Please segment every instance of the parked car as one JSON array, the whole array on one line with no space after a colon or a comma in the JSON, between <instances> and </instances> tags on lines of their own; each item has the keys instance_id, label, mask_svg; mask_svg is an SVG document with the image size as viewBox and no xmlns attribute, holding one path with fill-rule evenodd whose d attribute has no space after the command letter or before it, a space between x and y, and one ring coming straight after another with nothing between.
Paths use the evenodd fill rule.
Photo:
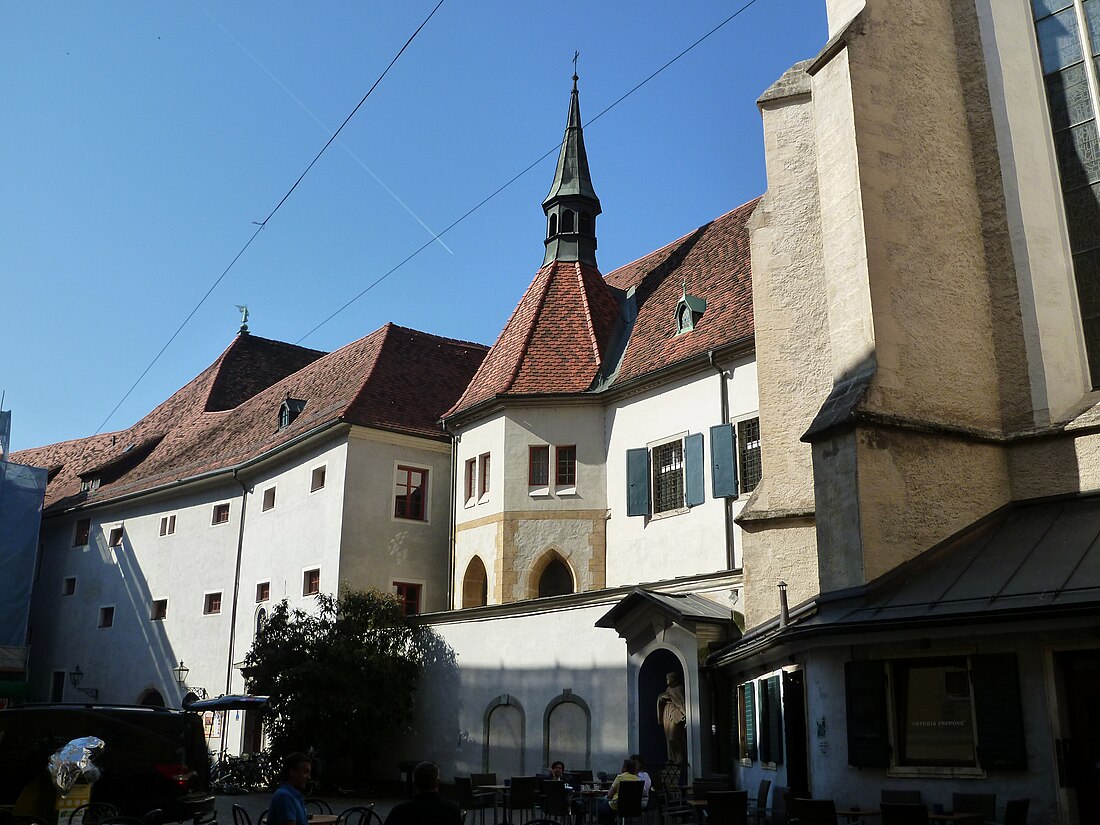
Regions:
<instances>
[{"instance_id":1,"label":"parked car","mask_svg":"<svg viewBox=\"0 0 1100 825\"><path fill-rule=\"evenodd\" d=\"M96 736L106 744L96 762L103 774L92 786L91 801L114 804L122 814L141 817L154 810L161 810L161 822L212 821L215 802L210 789L209 758L200 715L190 712L156 707L130 706L58 704L54 705L30 705L0 710L0 806L14 805L22 791L45 775L49 757L67 742L80 737Z\"/></svg>"}]
</instances>

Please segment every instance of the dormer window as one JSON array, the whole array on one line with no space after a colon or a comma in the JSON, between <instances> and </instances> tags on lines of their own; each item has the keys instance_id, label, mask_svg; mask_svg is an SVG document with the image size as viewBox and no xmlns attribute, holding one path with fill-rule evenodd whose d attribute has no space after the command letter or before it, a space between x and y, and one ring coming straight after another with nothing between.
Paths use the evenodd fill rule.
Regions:
<instances>
[{"instance_id":1,"label":"dormer window","mask_svg":"<svg viewBox=\"0 0 1100 825\"><path fill-rule=\"evenodd\" d=\"M98 476L94 476L90 477L83 477L81 480L81 492L88 492L93 491L99 488L101 483L101 478Z\"/></svg>"},{"instance_id":2,"label":"dormer window","mask_svg":"<svg viewBox=\"0 0 1100 825\"><path fill-rule=\"evenodd\" d=\"M574 232L574 228L575 216L573 211L568 209L563 212L562 216L561 229L562 233L570 233Z\"/></svg>"},{"instance_id":3,"label":"dormer window","mask_svg":"<svg viewBox=\"0 0 1100 825\"><path fill-rule=\"evenodd\" d=\"M282 430L289 426L298 416L303 410L306 404L305 400L294 399L287 395L280 408L279 423L279 429Z\"/></svg>"},{"instance_id":4,"label":"dormer window","mask_svg":"<svg viewBox=\"0 0 1100 825\"><path fill-rule=\"evenodd\" d=\"M706 300L687 294L686 290L676 306L676 335L692 331L701 319L706 307Z\"/></svg>"}]
</instances>

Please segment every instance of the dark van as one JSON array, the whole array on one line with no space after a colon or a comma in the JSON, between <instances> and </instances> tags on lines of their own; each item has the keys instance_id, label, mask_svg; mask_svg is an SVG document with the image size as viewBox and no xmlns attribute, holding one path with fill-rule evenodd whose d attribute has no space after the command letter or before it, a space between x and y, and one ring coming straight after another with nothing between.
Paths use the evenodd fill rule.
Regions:
<instances>
[{"instance_id":1,"label":"dark van","mask_svg":"<svg viewBox=\"0 0 1100 825\"><path fill-rule=\"evenodd\" d=\"M201 719L197 714L177 710L142 706L60 705L29 705L0 711L0 806L12 806L25 787L45 774L49 757L70 740L91 735L102 739L106 745L96 761L103 774L92 788L91 802L107 802L117 807L121 814L142 817L154 810L162 811L161 821L169 822L213 820L215 799L211 793L209 760Z\"/></svg>"}]
</instances>

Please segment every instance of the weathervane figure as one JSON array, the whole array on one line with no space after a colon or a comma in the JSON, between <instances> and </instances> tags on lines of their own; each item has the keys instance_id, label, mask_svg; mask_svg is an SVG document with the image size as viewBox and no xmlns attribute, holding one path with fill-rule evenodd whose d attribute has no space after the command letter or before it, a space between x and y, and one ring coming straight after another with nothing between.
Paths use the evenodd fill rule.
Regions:
<instances>
[{"instance_id":1,"label":"weathervane figure","mask_svg":"<svg viewBox=\"0 0 1100 825\"><path fill-rule=\"evenodd\" d=\"M247 305L236 305L236 309L241 313L241 326L239 330L239 334L248 334L248 329L247 322L249 315Z\"/></svg>"}]
</instances>

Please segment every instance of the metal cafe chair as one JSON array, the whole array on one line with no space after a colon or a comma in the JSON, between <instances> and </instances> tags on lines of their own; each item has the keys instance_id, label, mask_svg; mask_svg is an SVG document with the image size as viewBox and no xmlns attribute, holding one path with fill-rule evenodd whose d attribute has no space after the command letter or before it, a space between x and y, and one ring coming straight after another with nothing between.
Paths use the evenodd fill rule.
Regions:
<instances>
[{"instance_id":1,"label":"metal cafe chair","mask_svg":"<svg viewBox=\"0 0 1100 825\"><path fill-rule=\"evenodd\" d=\"M562 823L568 823L571 815L571 810L565 783L558 781L546 781L541 784L544 796L542 809L544 817L560 819Z\"/></svg>"},{"instance_id":2,"label":"metal cafe chair","mask_svg":"<svg viewBox=\"0 0 1100 825\"><path fill-rule=\"evenodd\" d=\"M333 811L330 804L326 800L315 797L305 798L304 803L308 813L312 808L316 809L311 812L320 815L332 815Z\"/></svg>"},{"instance_id":3,"label":"metal cafe chair","mask_svg":"<svg viewBox=\"0 0 1100 825\"><path fill-rule=\"evenodd\" d=\"M748 809L748 814L754 817L758 822L762 822L766 815L768 796L771 785L771 780L767 779L762 779L758 787L756 798L754 806Z\"/></svg>"},{"instance_id":4,"label":"metal cafe chair","mask_svg":"<svg viewBox=\"0 0 1100 825\"><path fill-rule=\"evenodd\" d=\"M506 814L519 813L521 823L530 818L534 818L537 784L537 778L533 776L511 777L509 788L506 794ZM514 818L510 817L510 822L516 822Z\"/></svg>"},{"instance_id":5,"label":"metal cafe chair","mask_svg":"<svg viewBox=\"0 0 1100 825\"><path fill-rule=\"evenodd\" d=\"M383 821L381 817L373 808L373 806L352 806L340 812L337 817L337 825L383 825Z\"/></svg>"},{"instance_id":6,"label":"metal cafe chair","mask_svg":"<svg viewBox=\"0 0 1100 825\"><path fill-rule=\"evenodd\" d=\"M232 811L233 825L252 825L252 821L250 816L244 808L238 804L232 804Z\"/></svg>"},{"instance_id":7,"label":"metal cafe chair","mask_svg":"<svg viewBox=\"0 0 1100 825\"><path fill-rule=\"evenodd\" d=\"M748 801L748 790L713 790L705 793L707 821L712 825L746 825L747 821Z\"/></svg>"},{"instance_id":8,"label":"metal cafe chair","mask_svg":"<svg viewBox=\"0 0 1100 825\"><path fill-rule=\"evenodd\" d=\"M497 821L496 806L496 793L488 791L476 791L471 778L465 777L455 777L454 780L457 792L459 806L465 811L471 811L480 810L482 825L485 821L485 810L492 809L494 813L494 825Z\"/></svg>"},{"instance_id":9,"label":"metal cafe chair","mask_svg":"<svg viewBox=\"0 0 1100 825\"><path fill-rule=\"evenodd\" d=\"M642 816L642 799L644 788L644 782L636 780L619 782L616 800L616 821L622 821L632 819L640 820Z\"/></svg>"}]
</instances>

